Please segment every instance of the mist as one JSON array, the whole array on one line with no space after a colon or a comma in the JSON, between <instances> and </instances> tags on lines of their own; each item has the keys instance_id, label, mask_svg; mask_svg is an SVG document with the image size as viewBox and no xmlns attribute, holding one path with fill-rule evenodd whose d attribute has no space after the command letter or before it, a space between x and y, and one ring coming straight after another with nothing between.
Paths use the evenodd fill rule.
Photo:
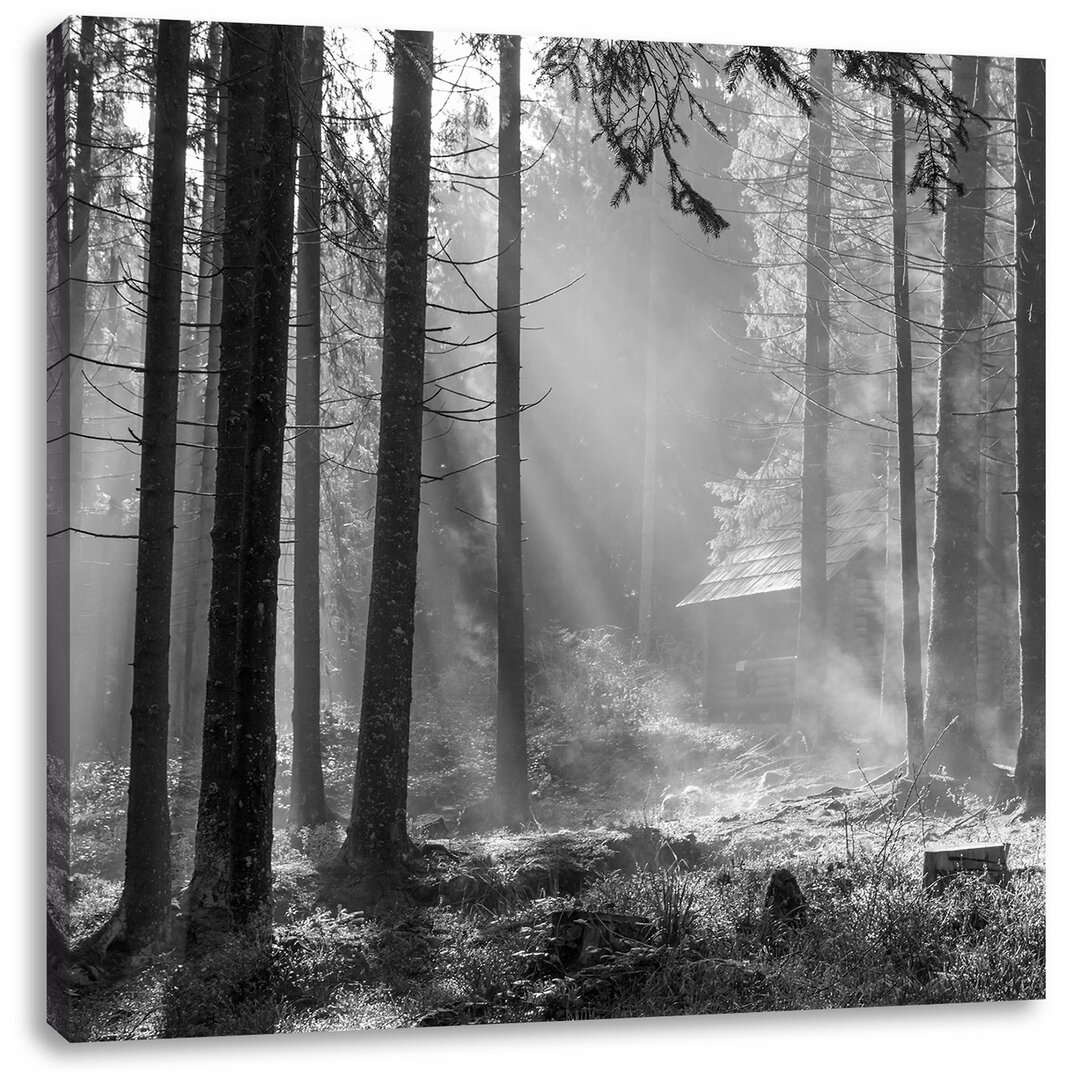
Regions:
<instances>
[{"instance_id":1,"label":"mist","mask_svg":"<svg viewBox=\"0 0 1080 1080\"><path fill-rule=\"evenodd\" d=\"M894 839L909 878L930 817L990 816L1038 806L1041 714L1030 696L1042 622L1027 615L1033 511L1017 507L1034 456L1021 445L1041 399L1025 396L1032 355L1017 255L1018 67L1011 59L376 31L185 24L182 125L156 98L178 90L151 62L152 87L131 62L132 49L156 49L153 23L88 17L64 25L74 60L73 146L56 148L52 264L74 309L50 322L50 538L67 573L64 649L52 648L68 714L49 728L72 839L61 878L82 972L175 947L182 977L214 941L281 953L300 921L356 912L376 925L387 902L487 913L572 894L590 911L630 912L656 887L665 950L699 926L741 942L726 887L767 888L757 949L773 959L782 852L797 850L799 877L873 865L877 890ZM161 831L154 917L136 906L133 829L153 817ZM175 453L173 516L149 523L147 470L164 444ZM161 214L169 167L182 236L180 265L160 269ZM160 276L178 284L176 367L149 348L162 337ZM154 1034L223 1030L175 1001ZM469 996L432 969L425 1018ZM693 888L712 915L671 921L670 898ZM229 1031L282 1030L258 1014ZM89 1037L107 1036L108 1022L87 1012Z\"/></svg>"}]
</instances>

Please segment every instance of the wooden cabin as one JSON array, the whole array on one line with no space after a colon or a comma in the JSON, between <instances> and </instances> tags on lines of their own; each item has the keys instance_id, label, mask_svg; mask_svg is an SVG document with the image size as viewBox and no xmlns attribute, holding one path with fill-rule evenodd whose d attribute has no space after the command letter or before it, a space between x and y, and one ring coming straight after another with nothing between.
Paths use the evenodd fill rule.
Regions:
<instances>
[{"instance_id":1,"label":"wooden cabin","mask_svg":"<svg viewBox=\"0 0 1080 1080\"><path fill-rule=\"evenodd\" d=\"M801 549L801 513L797 506L773 523L748 536L677 606L702 606L706 628L703 705L711 717L733 721L790 719L793 705L798 632ZM878 489L840 494L829 499L827 513L828 634L844 670L838 673L848 687L863 684L868 694L880 687L883 637L883 609L887 504L884 491Z\"/></svg>"}]
</instances>

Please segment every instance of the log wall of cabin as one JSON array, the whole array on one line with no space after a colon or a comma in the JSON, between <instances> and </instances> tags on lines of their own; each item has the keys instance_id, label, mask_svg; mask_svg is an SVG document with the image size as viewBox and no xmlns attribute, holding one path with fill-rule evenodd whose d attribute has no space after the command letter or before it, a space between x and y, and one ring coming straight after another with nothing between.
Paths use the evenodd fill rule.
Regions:
<instances>
[{"instance_id":1,"label":"log wall of cabin","mask_svg":"<svg viewBox=\"0 0 1080 1080\"><path fill-rule=\"evenodd\" d=\"M740 661L750 659L758 661L794 655L797 627L797 595L793 589L784 593L755 595L709 603L703 703L710 715L735 717L741 714L757 715L767 713L781 717L790 713L792 692L791 665L782 663L765 663L756 669L757 688L751 699L740 693L736 666Z\"/></svg>"},{"instance_id":2,"label":"log wall of cabin","mask_svg":"<svg viewBox=\"0 0 1080 1080\"><path fill-rule=\"evenodd\" d=\"M736 717L768 714L781 719L791 714L793 690L793 665L779 658L793 657L797 652L798 590L761 594L707 603L703 704L710 715ZM831 642L844 660L838 666L844 678L845 699L864 709L866 696L879 692L885 623L880 592L884 553L871 550L858 555L830 581L828 627ZM741 692L735 666L742 660L755 660L756 689L751 698Z\"/></svg>"}]
</instances>

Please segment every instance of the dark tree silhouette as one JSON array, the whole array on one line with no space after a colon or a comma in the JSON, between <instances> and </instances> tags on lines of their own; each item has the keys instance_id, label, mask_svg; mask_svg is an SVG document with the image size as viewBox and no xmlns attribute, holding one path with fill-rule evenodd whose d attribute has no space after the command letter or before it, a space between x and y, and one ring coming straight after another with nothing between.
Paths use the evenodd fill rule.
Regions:
<instances>
[{"instance_id":1,"label":"dark tree silhouette","mask_svg":"<svg viewBox=\"0 0 1080 1080\"><path fill-rule=\"evenodd\" d=\"M267 63L269 82L265 116L266 161L262 184L255 283L253 356L245 461L245 490L241 539L240 628L237 650L238 688L231 841L232 870L229 906L234 928L253 940L268 943L272 929L272 883L271 864L273 797L276 766L275 669L282 478L288 378L288 356L296 181L296 131L293 119L299 114L299 78L303 27L281 26L272 29Z\"/></svg>"},{"instance_id":2,"label":"dark tree silhouette","mask_svg":"<svg viewBox=\"0 0 1080 1080\"><path fill-rule=\"evenodd\" d=\"M195 871L189 892L189 952L201 949L219 930L235 933L257 943L267 943L272 926L270 858L275 767L274 678L278 564L295 187L295 116L297 112L301 28L229 26L225 29L236 79L232 88L230 170L226 188L221 384L210 663ZM233 263L234 253L250 258L248 263Z\"/></svg>"},{"instance_id":3,"label":"dark tree silhouette","mask_svg":"<svg viewBox=\"0 0 1080 1080\"><path fill-rule=\"evenodd\" d=\"M71 273L69 299L71 310L70 410L72 432L83 431L84 389L82 358L85 354L89 268L91 210L94 196L94 180L92 168L95 65L96 17L85 16L80 19L80 45L78 54L71 212ZM75 437L71 442L72 498L73 525L79 525L82 515L82 490L83 458L81 440Z\"/></svg>"},{"instance_id":4,"label":"dark tree silhouette","mask_svg":"<svg viewBox=\"0 0 1080 1080\"><path fill-rule=\"evenodd\" d=\"M907 755L909 775L913 776L924 758L922 658L919 593L913 400L912 391L912 349L907 248L907 139L904 103L896 92L891 95L892 145L893 299L896 340L895 395L897 419L898 474L900 527L899 531L902 609L902 649Z\"/></svg>"},{"instance_id":5,"label":"dark tree silhouette","mask_svg":"<svg viewBox=\"0 0 1080 1080\"><path fill-rule=\"evenodd\" d=\"M662 247L655 220L660 207L650 188L650 196L644 202L642 209L642 240L648 264L645 280L646 298L642 307L645 387L643 438L641 536L637 631L646 657L653 657L655 648L654 611L655 589L657 516L656 512L658 477L657 468L659 433L660 370L659 345L661 320L660 297L662 278Z\"/></svg>"},{"instance_id":6,"label":"dark tree silhouette","mask_svg":"<svg viewBox=\"0 0 1080 1080\"><path fill-rule=\"evenodd\" d=\"M47 482L46 706L47 792L47 1015L49 1023L63 1034L69 1027L72 1001L66 983L69 958L71 886L70 870L71 702L71 651L70 412L70 269L68 132L70 75L68 22L51 31L47 40L47 80L48 94L46 218L47 268L46 368L48 443Z\"/></svg>"},{"instance_id":7,"label":"dark tree silhouette","mask_svg":"<svg viewBox=\"0 0 1080 1080\"><path fill-rule=\"evenodd\" d=\"M123 946L128 954L161 948L169 940L171 875L168 782L169 660L182 274L190 30L188 22L164 20L158 25L155 88L156 98L147 275L145 360L139 489L140 497L135 599L130 761L124 886L117 912L87 948L103 952Z\"/></svg>"},{"instance_id":8,"label":"dark tree silhouette","mask_svg":"<svg viewBox=\"0 0 1080 1080\"><path fill-rule=\"evenodd\" d=\"M1045 464L1045 60L1019 58L1016 62L1017 126L1016 157L1016 326L1018 543L1021 669L1021 734L1016 767L1016 782L1029 814L1045 813L1045 589L1046 585Z\"/></svg>"},{"instance_id":9,"label":"dark tree silhouette","mask_svg":"<svg viewBox=\"0 0 1080 1080\"><path fill-rule=\"evenodd\" d=\"M294 513L295 527L294 580L294 679L291 820L298 825L316 825L328 819L322 769L320 729L320 598L319 575L320 522L321 194L323 35L322 27L305 28L299 141L296 366L296 413Z\"/></svg>"},{"instance_id":10,"label":"dark tree silhouette","mask_svg":"<svg viewBox=\"0 0 1080 1080\"><path fill-rule=\"evenodd\" d=\"M801 505L801 560L798 638L794 722L812 737L823 733L829 727L826 699L829 663L826 568L828 476L828 416L830 385L830 298L831 280L829 261L831 244L832 130L831 108L832 82L832 55L826 50L815 55L811 75L813 87L821 99L809 119L807 201L806 294Z\"/></svg>"},{"instance_id":11,"label":"dark tree silhouette","mask_svg":"<svg viewBox=\"0 0 1080 1080\"><path fill-rule=\"evenodd\" d=\"M497 273L496 401L496 452L498 673L496 743L496 815L501 824L518 824L527 818L529 808L525 702L525 641L522 554L521 456L520 443L521 241L522 227L520 134L521 128L520 37L508 36L499 38L500 67L498 268Z\"/></svg>"},{"instance_id":12,"label":"dark tree silhouette","mask_svg":"<svg viewBox=\"0 0 1080 1080\"><path fill-rule=\"evenodd\" d=\"M197 753L205 687L206 644L205 623L209 590L210 535L213 513L212 490L218 383L217 319L220 315L220 229L223 206L222 178L225 166L227 103L221 88L227 76L222 57L221 24L213 23L208 32L204 93L206 98L197 293L195 311L194 356L205 368L205 375L187 374L181 395L180 414L183 442L202 444L197 451L187 446L188 464L178 475L178 485L185 491L187 520L181 535L186 551L176 560L182 606L181 632L173 649L172 674L174 711L173 726L183 752L189 759ZM198 390L200 380L203 386L202 405L199 409Z\"/></svg>"},{"instance_id":13,"label":"dark tree silhouette","mask_svg":"<svg viewBox=\"0 0 1080 1080\"><path fill-rule=\"evenodd\" d=\"M229 51L223 39L221 61L215 167L216 187L213 198L213 220L212 283L210 295L207 367L198 491L206 493L214 491L217 462L216 446L218 430L221 351L222 307L224 286L223 253L225 178L228 156L229 77L230 63ZM212 532L215 510L215 501L203 496L198 505L196 572L192 610L194 614L191 643L186 654L188 693L186 705L191 722L198 730L190 732L189 739L199 740L205 711L209 639L209 616L213 555Z\"/></svg>"},{"instance_id":14,"label":"dark tree silhouette","mask_svg":"<svg viewBox=\"0 0 1080 1080\"><path fill-rule=\"evenodd\" d=\"M392 886L399 880L410 846L405 826L421 470L430 166L433 35L429 32L395 31L393 56L394 88L387 211L380 433L370 595L358 753L351 818L341 857L357 869L373 893Z\"/></svg>"},{"instance_id":15,"label":"dark tree silhouette","mask_svg":"<svg viewBox=\"0 0 1080 1080\"><path fill-rule=\"evenodd\" d=\"M939 375L937 465L925 726L928 744L941 740L934 760L956 778L985 778L988 763L975 725L976 713L977 620L979 531L979 412L981 367L986 211L987 142L985 123L966 145L956 147L956 173L963 190L951 190L946 202L941 351ZM976 113L986 112L988 71L986 59L959 55L952 60L952 91L970 102Z\"/></svg>"}]
</instances>

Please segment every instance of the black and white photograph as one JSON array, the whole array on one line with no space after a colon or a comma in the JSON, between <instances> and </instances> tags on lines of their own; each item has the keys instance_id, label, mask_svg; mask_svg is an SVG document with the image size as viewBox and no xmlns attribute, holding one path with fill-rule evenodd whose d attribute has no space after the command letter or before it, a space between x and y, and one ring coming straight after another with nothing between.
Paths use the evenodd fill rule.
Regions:
<instances>
[{"instance_id":1,"label":"black and white photograph","mask_svg":"<svg viewBox=\"0 0 1080 1080\"><path fill-rule=\"evenodd\" d=\"M1046 285L1046 60L1039 57L786 44L783 22L766 19L746 42L576 36L467 30L394 29L391 8L355 11L356 26L73 14L38 43L44 97L45 365L46 596L46 1022L68 1042L83 1043L1040 1001L1046 997ZM993 1067L993 1028L964 1068Z\"/></svg>"}]
</instances>

